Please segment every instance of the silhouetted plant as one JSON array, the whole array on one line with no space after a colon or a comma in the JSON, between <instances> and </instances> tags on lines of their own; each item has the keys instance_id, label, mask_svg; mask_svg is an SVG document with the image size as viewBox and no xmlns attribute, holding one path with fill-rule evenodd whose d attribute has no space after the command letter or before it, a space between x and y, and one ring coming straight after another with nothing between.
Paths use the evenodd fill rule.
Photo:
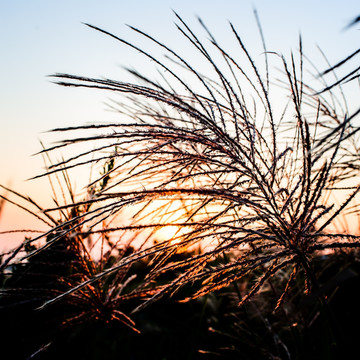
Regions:
<instances>
[{"instance_id":1,"label":"silhouetted plant","mask_svg":"<svg viewBox=\"0 0 360 360\"><path fill-rule=\"evenodd\" d=\"M292 54L290 65L279 55L288 89L289 101L283 111L276 110L268 70L268 54L265 52L266 70L264 79L235 29L230 25L236 41L247 63L239 63L236 58L224 50L201 22L224 65L222 70L205 46L177 14L179 22L178 29L210 66L215 75L215 80L198 72L192 65L170 48L136 28L132 29L166 52L171 59L170 65L120 38L95 26L89 26L136 50L154 62L168 77L162 85L134 71L130 71L145 85L139 85L104 79L96 79L64 74L54 75L62 86L77 86L108 90L114 93L125 93L132 105L118 103L119 112L124 113L131 119L111 124L99 124L58 129L53 132L67 132L96 130L102 133L69 138L45 151L51 151L79 143L105 142L88 151L79 153L50 167L47 175L61 170L110 159L113 166L96 181L107 181L108 186L85 201L47 210L46 213L79 206L98 205L98 213L90 212L83 214L82 224L86 224L95 218L100 222L120 213L123 220L129 217L129 206L134 206L134 223L100 229L89 226L89 233L114 233L118 231L165 227L176 225L182 229L176 238L153 245L149 241L147 247L121 260L102 275L115 272L145 256L156 254L156 263L145 280L145 286L150 284L158 275L171 270L180 271L177 278L161 287L145 304L189 282L201 280L204 286L192 296L197 297L226 286L251 272L260 270L261 276L239 303L244 302L257 292L269 278L283 269L291 268L291 275L279 298L280 305L300 269L305 271L307 287L317 288L317 280L311 268L311 259L317 252L328 249L360 247L358 236L328 231L329 227L358 193L359 186L347 186L348 193L339 207L329 202L329 195L344 189L343 181L357 173L356 159L349 160L351 121L357 114L338 114L325 97L313 94L312 88L303 83L303 61L301 39L298 68ZM202 253L182 261L165 264L166 259L181 248L200 244L204 244ZM217 257L231 253L227 262L208 269L205 265ZM78 290L99 279L99 275L72 290ZM105 153L106 149L115 147L115 152ZM85 159L90 153L95 155L93 159ZM179 66L179 74L171 66ZM72 224L72 231L76 231L77 225ZM185 75L192 79L185 83Z\"/></svg>"},{"instance_id":2,"label":"silhouetted plant","mask_svg":"<svg viewBox=\"0 0 360 360\"><path fill-rule=\"evenodd\" d=\"M268 52L264 44L265 71L263 76L234 27L230 25L237 47L230 55L199 20L213 46L209 49L177 14L179 30L204 60L209 72L205 76L183 57L159 41L138 29L133 30L167 53L164 61L113 34L92 25L88 26L139 52L158 66L162 77L159 82L133 70L128 70L139 80L139 84L64 74L53 75L59 85L100 89L124 95L124 101L114 102L113 108L122 116L118 123L97 124L54 129L53 132L76 133L42 152L49 153L79 144L90 144L92 149L74 152L71 156L48 167L48 171L40 176L49 176L78 167L106 162L102 174L88 185L87 197L44 210L42 214L51 218L53 212L68 214L49 231L56 235L24 258L30 259L68 236L79 240L85 255L87 247L82 240L91 236L99 236L103 244L112 249L113 239L131 231L144 234L137 238L140 244L134 251L114 258L109 265L88 271L85 277L44 304L48 306L67 297L92 299L101 295L104 288L109 296L125 281L121 276L133 265L147 259L147 274L126 297L137 299L133 303L138 311L163 296L168 297L185 288L184 299L194 299L227 287L249 277L253 280L238 293L238 302L241 306L267 285L275 275L279 280L274 307L278 311L296 282L300 281L307 292L317 294L331 321L326 298L321 292L314 261L323 251L348 250L360 247L359 236L335 230L334 224L339 216L351 207L360 187L348 181L358 175L359 160L355 136L357 129L352 122L359 112L348 113L347 106L337 99L333 91L341 88L341 81L320 93L304 82L304 59L300 38L298 62L292 53L288 63L282 55ZM269 69L270 60L279 61L282 69L283 93L273 84ZM156 230L176 225L179 231L168 240L156 241ZM25 245L41 241L42 235L26 242L11 255L4 266L8 266ZM185 258L174 256L185 249L191 249L201 246L201 252L194 252ZM278 96L286 98L284 107L278 109ZM340 205L335 205L335 197L342 199Z\"/></svg>"},{"instance_id":3,"label":"silhouetted plant","mask_svg":"<svg viewBox=\"0 0 360 360\"><path fill-rule=\"evenodd\" d=\"M117 323L133 331L138 332L133 321L124 313L124 307L128 308L127 302L137 299L136 287L131 284L138 274L133 272L129 275L130 266L124 267L113 276L101 279L96 285L87 287L57 304L45 308L41 307L46 302L104 271L124 256L133 251L131 246L132 238L128 237L127 242L117 239L121 244L111 242L104 234L94 241L90 235L80 235L82 212L91 212L91 205L72 207L68 210L60 211L53 217L47 216L46 220L31 209L31 205L42 210L31 198L23 196L8 188L8 193L15 195L28 202L27 208L16 202L12 202L32 213L49 225L49 220L53 224L47 234L45 243L33 245L34 239L26 238L21 246L14 251L5 254L1 266L0 313L6 328L5 333L1 335L3 343L2 347L3 351L11 353L14 359L30 358L43 352L52 351L59 338L69 336L79 325L88 326ZM64 171L65 184L71 201L75 199L67 173ZM99 187L92 187L86 196L90 196L106 187L106 180L100 183ZM91 249L98 241L100 255ZM111 161L105 163L104 169L108 170L111 166ZM63 185L59 182L61 193L65 195ZM73 232L71 227L77 224L77 233ZM58 199L54 191L54 200L57 205ZM127 289L130 283L132 293Z\"/></svg>"}]
</instances>

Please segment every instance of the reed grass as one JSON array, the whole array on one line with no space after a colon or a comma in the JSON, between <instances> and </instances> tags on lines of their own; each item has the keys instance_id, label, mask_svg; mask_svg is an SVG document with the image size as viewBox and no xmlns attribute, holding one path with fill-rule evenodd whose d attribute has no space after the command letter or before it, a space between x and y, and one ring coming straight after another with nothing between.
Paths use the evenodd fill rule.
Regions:
<instances>
[{"instance_id":1,"label":"reed grass","mask_svg":"<svg viewBox=\"0 0 360 360\"><path fill-rule=\"evenodd\" d=\"M250 73L245 73L243 65L221 47L200 21L210 39L211 44L222 57L225 71L212 59L210 52L181 18L176 14L179 23L176 27L212 67L216 79L205 77L175 51L138 29L132 29L166 52L199 83L199 91L186 83L173 68L132 44L95 26L89 26L136 50L156 63L168 75L168 83L173 82L184 89L182 95L166 84L161 85L132 70L144 85L125 83L108 79L96 79L58 73L53 77L60 85L96 88L127 95L132 101L131 108L120 108L131 120L112 124L102 124L52 130L65 133L95 129L102 130L103 134L68 138L48 151L79 143L92 143L99 140L116 151L97 157L100 147L91 150L95 155L93 160L80 161L88 153L82 153L50 167L49 173L107 159L115 162L113 168L96 181L109 180L109 186L80 205L97 204L102 213L94 215L102 221L134 205L144 206L134 215L134 224L97 230L90 226L89 233L165 227L170 224L186 229L175 244L170 241L149 246L123 263L134 262L143 256L157 254L159 265L149 273L149 282L165 271L178 269L179 277L159 290L149 302L167 292L173 292L182 284L201 279L204 285L194 296L200 296L225 286L256 269L263 269L263 274L241 303L256 293L267 280L283 268L291 268L294 274L300 269L306 271L309 285L316 288L316 280L311 269L311 257L320 250L359 247L358 236L328 232L327 228L355 198L359 190L358 183L352 186L339 207L328 202L329 191L336 194L336 187L344 187L343 180L354 176L356 172L351 167L345 150L354 131L351 121L359 114L338 114L325 97L313 94L310 87L303 83L303 60L301 38L299 45L299 59L297 65L293 53L289 65L283 56L279 56L288 90L289 103L279 117L275 115L268 71L263 78L235 28L230 24L231 31L250 68ZM200 243L213 244L200 254L183 262L163 266L163 261L180 247L188 247ZM210 269L205 264L224 253L232 254L228 264ZM243 88L250 89L255 105L244 92ZM121 261L111 271L117 271L124 265ZM88 221L89 214L84 214L84 224ZM265 53L266 64L268 69L268 54ZM48 209L46 214L60 209Z\"/></svg>"},{"instance_id":2,"label":"reed grass","mask_svg":"<svg viewBox=\"0 0 360 360\"><path fill-rule=\"evenodd\" d=\"M89 311L78 314L76 319L107 313L134 329L133 321L117 309L122 301L136 298L134 313L164 296L173 296L184 288L190 289L184 300L194 299L230 286L254 274L256 279L243 291L238 292L238 304L242 306L276 278L282 278L276 292L275 310L280 310L296 281L301 281L306 293L319 293L319 282L313 263L323 252L351 251L360 247L360 235L336 231L334 224L345 211L359 211L355 204L360 188L356 179L359 169L356 120L360 110L349 113L345 102L341 98L343 82L354 78L356 71L328 86L324 75L335 72L343 62L329 68L319 79L317 84L304 83L304 58L301 37L298 52L286 60L285 56L268 51L259 25L264 48L264 64L257 65L234 26L229 24L235 46L230 53L219 44L200 19L200 25L210 40L205 44L176 13L177 28L210 69L206 76L195 65L171 48L139 29L131 28L156 48L167 53L163 60L115 35L93 25L87 26L138 52L157 66L161 74L160 80L153 80L134 70L128 70L138 79L136 83L58 73L51 78L61 86L101 89L121 97L111 105L119 114L119 122L87 125L53 129L52 133L64 133L64 140L42 151L46 156L81 143L89 147L49 166L45 174L38 175L51 177L63 174L68 192L73 194L67 172L74 168L102 164L102 172L88 186L85 196L79 200L71 194L71 201L61 201L55 197L55 207L47 209L40 208L30 199L26 199L41 211L40 217L51 227L49 231L25 242L6 258L3 268L20 261L18 255L31 244L39 244L23 256L22 261L30 261L60 243L75 244L81 269L73 282L69 282L67 288L44 302L42 308L68 298L89 303ZM123 294L121 289L133 279L127 277L130 267L146 259L148 263L147 273L135 286ZM172 239L156 241L156 230L176 225L179 230ZM92 238L101 244L100 262L89 256ZM135 250L129 253L124 250L124 239L129 232L136 232L130 241ZM282 86L286 104L279 110L277 98ZM271 72L274 65L281 68L277 86ZM185 259L174 255L200 247L201 251L190 252ZM326 313L327 300L319 294Z\"/></svg>"}]
</instances>

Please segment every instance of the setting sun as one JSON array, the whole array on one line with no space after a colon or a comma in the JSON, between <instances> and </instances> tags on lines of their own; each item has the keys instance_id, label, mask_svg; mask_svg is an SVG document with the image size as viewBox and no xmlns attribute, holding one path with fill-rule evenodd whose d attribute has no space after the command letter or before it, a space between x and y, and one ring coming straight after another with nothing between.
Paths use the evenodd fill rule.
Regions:
<instances>
[{"instance_id":1,"label":"setting sun","mask_svg":"<svg viewBox=\"0 0 360 360\"><path fill-rule=\"evenodd\" d=\"M156 237L161 241L170 241L171 246L172 245L182 242L179 238L179 236L183 233L183 229L175 225L171 225L169 226L165 226L156 232Z\"/></svg>"}]
</instances>

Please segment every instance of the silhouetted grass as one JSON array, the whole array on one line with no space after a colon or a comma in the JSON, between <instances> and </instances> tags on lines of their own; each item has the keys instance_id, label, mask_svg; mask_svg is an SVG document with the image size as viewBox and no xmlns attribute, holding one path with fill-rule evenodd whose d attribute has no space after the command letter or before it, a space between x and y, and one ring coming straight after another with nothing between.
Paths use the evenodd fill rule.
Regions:
<instances>
[{"instance_id":1,"label":"silhouetted grass","mask_svg":"<svg viewBox=\"0 0 360 360\"><path fill-rule=\"evenodd\" d=\"M300 355L300 343L289 349L279 334L284 328L287 341L309 341L310 337L296 335L297 323L304 324L304 329L313 328L302 317L292 323L304 295L318 303L306 314L314 323L320 315L326 328L324 351L336 356L342 335L334 313L328 305L329 292L324 290L321 267L316 265L323 254L330 253L332 259L360 248L359 235L336 230L335 223L346 211L359 211L353 204L360 188L356 178L359 174L356 118L360 110L348 113L346 101L341 100L343 78L328 87L321 76L319 85L304 83L304 57L300 38L298 55L291 54L288 61L282 55L267 51L261 29L264 51L264 66L256 64L235 28L230 24L235 46L231 53L222 47L201 21L201 25L210 40L209 45L203 42L176 13L177 28L204 61L210 72L205 75L181 55L139 29L131 28L168 55L162 60L113 34L92 25L88 26L135 50L157 65L162 74L159 82L133 70L129 71L139 80L137 84L58 73L52 77L59 85L107 90L123 96L122 100L114 101L113 108L119 112L119 123L77 126L51 130L56 133L70 134L64 140L42 151L46 155L81 144L88 145L90 149L72 153L69 157L48 166L48 171L40 176L63 176L69 199L59 194L54 197L55 205L53 209L42 209L32 200L13 193L41 211L40 215L27 208L51 227L49 231L25 242L6 257L1 268L28 265L35 259L42 259L59 247L74 256L64 284L49 291L37 304L42 309L68 302L77 309L72 317L67 314L66 323L87 323L88 319L122 323L135 330L134 324L128 316L133 311L133 317L151 303L175 297L192 302L220 291L230 291L232 300L243 307L255 306L250 317L236 330L237 340L247 332L259 335L259 331L248 328L254 320L267 330L269 347L262 353L290 358ZM73 192L68 172L73 168L101 164L102 172L88 186L86 193L80 200ZM179 230L175 236L166 240L156 239L156 230L176 225ZM286 324L273 331L271 316L282 316ZM281 67L280 80L276 86L270 70L274 64ZM139 264L146 264L142 277L130 271ZM269 294L269 301L257 303L259 291L261 296ZM96 247L101 252L98 259L92 253ZM334 73L338 66L332 66L328 72ZM287 101L278 101L279 93ZM283 315L269 315L273 310ZM249 351L256 349L255 343Z\"/></svg>"},{"instance_id":2,"label":"silhouetted grass","mask_svg":"<svg viewBox=\"0 0 360 360\"><path fill-rule=\"evenodd\" d=\"M326 232L327 228L355 197L359 189L356 185L337 207L325 201L330 187L334 190L349 173L349 164L343 149L349 136L349 123L357 114L339 116L324 98L310 94L302 81L303 65L301 42L298 69L292 54L290 64L280 57L291 101L276 119L267 72L264 80L238 34L231 24L231 30L250 67L249 76L244 72L243 67L219 45L209 32L212 44L222 57L230 77L226 76L191 29L177 16L180 23L178 29L211 66L217 79L213 80L203 76L188 62L165 45L137 29L133 29L164 50L196 79L204 92L198 92L188 84L168 65L122 39L94 26L89 26L137 50L153 61L168 74L170 80L184 89L184 96L166 85L162 86L133 71L145 85L137 85L105 79L95 79L63 74L55 75L61 85L97 88L128 94L135 98L128 114L132 122L84 126L53 130L57 132L97 129L109 131L100 135L73 137L48 150L81 142L106 141L106 145L117 150L83 163L87 164L108 158L115 162L115 166L98 180L112 178L107 188L81 204L101 204L100 220L107 219L130 205L145 204L136 215L134 225L104 229L106 233L124 229L136 229L165 226L167 222L187 229L176 244L165 242L151 246L137 255L156 253L165 259L179 247L190 246L202 242L213 243L212 247L191 259L164 267L160 265L150 274L149 280L169 269L179 269L179 277L156 294L155 298L189 281L203 279L205 287L194 296L199 296L227 285L255 269L263 269L263 275L243 300L255 293L267 279L283 268L292 268L295 274L300 267L306 272L309 285L316 287L316 280L311 269L311 256L320 250L358 247L357 236ZM204 271L204 265L216 256L235 251L238 255L230 257L228 264ZM86 153L81 153L51 167L49 173L82 165L81 157ZM248 95L242 92L243 81L255 99L255 109L249 104ZM101 154L96 146L92 153ZM151 211L145 211L153 201ZM137 261L136 255L128 261ZM114 270L121 269L121 262ZM169 200L159 204L162 198Z\"/></svg>"}]
</instances>

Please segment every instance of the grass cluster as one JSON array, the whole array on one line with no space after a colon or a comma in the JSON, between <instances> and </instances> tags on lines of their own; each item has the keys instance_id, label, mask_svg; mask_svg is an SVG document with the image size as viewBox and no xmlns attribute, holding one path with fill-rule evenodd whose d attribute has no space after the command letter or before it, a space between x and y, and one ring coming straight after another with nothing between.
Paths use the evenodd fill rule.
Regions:
<instances>
[{"instance_id":1,"label":"grass cluster","mask_svg":"<svg viewBox=\"0 0 360 360\"><path fill-rule=\"evenodd\" d=\"M92 25L88 26L137 51L157 65L161 78L157 81L129 69L139 82L135 83L57 73L53 77L59 85L99 89L123 96L111 106L119 112L120 122L77 126L51 130L64 135L64 140L42 151L49 165L45 176L65 185L54 191L54 208L44 210L32 200L4 187L11 194L27 202L26 209L49 226L49 230L25 241L17 248L2 257L2 309L15 308L23 321L42 323L39 333L49 335L31 340L28 349L36 356L57 352L61 342L75 346L89 336L102 343L111 333L116 339L105 351L132 353L132 359L144 356L134 344L140 340L159 358L235 357L254 358L335 358L350 348L351 331L345 331L337 317L350 318L342 313L349 280L354 287L358 280L357 250L360 246L360 236L338 226L337 220L349 213L357 214L359 159L356 119L360 110L349 110L343 88L343 82L358 80L358 69L328 84L327 78L358 54L359 50L321 75L316 86L305 82L305 58L300 37L298 53L286 60L284 56L268 51L259 25L264 47L263 64L257 65L236 30L230 23L235 48L230 53L219 44L200 19L200 23L211 42L206 45L176 13L179 31L204 61L208 72L203 74L187 60L166 45L138 29L132 29L168 55L162 60L113 34ZM80 197L73 193L69 172L74 168L99 165L102 169ZM194 346L183 345L184 352L154 347L166 328L179 343L188 344L190 337L198 339ZM171 228L177 228L175 235L166 240L158 238L157 231ZM71 155L54 163L50 161L56 151L66 149ZM280 67L278 84L274 84L271 68ZM161 319L160 308L173 320ZM184 323L183 313L189 313L189 324ZM16 313L9 312L8 324ZM353 307L353 320L359 315Z\"/></svg>"}]
</instances>

